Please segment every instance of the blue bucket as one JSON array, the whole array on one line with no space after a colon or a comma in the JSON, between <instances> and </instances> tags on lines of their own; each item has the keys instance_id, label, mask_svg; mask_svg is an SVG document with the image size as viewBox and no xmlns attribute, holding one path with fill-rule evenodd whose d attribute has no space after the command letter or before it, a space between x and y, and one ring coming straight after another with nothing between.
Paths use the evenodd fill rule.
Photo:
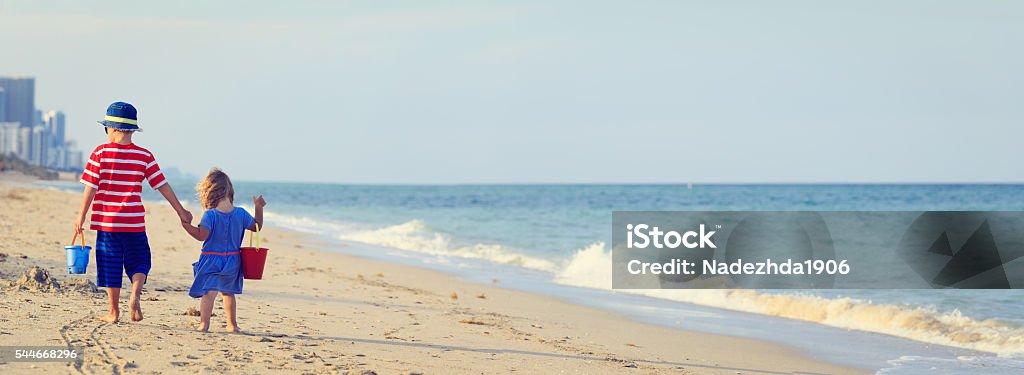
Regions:
<instances>
[{"instance_id":1,"label":"blue bucket","mask_svg":"<svg viewBox=\"0 0 1024 375\"><path fill-rule=\"evenodd\" d=\"M64 248L66 252L68 271L69 274L85 274L88 266L91 247L85 246L84 237L83 233L81 245L75 245L65 246ZM72 241L72 245L75 239L77 239L77 232Z\"/></svg>"}]
</instances>

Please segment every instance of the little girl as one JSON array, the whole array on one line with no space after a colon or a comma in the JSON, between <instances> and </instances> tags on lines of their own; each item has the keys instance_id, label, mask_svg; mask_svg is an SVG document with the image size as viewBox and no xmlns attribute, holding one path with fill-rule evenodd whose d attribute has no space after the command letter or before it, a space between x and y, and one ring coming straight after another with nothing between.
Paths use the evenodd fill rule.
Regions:
<instances>
[{"instance_id":1,"label":"little girl","mask_svg":"<svg viewBox=\"0 0 1024 375\"><path fill-rule=\"evenodd\" d=\"M207 332L214 303L217 293L221 295L227 317L228 331L233 332L239 331L236 319L236 307L235 294L241 294L243 281L240 250L242 240L246 229L255 231L263 228L263 208L267 205L262 195L253 197L255 209L255 218L243 209L233 205L234 193L232 184L228 176L219 169L214 168L196 185L199 201L205 210L198 228L183 220L182 227L195 239L203 242L202 251L198 262L193 263L194 281L188 294L194 298L201 298L200 312L201 320L199 331Z\"/></svg>"}]
</instances>

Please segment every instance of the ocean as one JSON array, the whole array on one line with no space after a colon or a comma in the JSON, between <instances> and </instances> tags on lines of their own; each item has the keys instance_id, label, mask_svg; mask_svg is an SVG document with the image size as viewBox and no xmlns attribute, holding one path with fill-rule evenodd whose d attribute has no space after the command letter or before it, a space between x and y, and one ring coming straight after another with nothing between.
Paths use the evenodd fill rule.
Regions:
<instances>
[{"instance_id":1,"label":"ocean","mask_svg":"<svg viewBox=\"0 0 1024 375\"><path fill-rule=\"evenodd\" d=\"M888 211L944 210L1024 211L1024 185L782 184L756 185L357 185L236 181L236 204L251 207L250 195L262 194L268 199L267 224L286 227L339 243L354 242L371 246L355 255L375 257L443 270L480 282L500 282L505 286L552 295L593 306L623 312L634 318L683 328L783 342L820 357L859 367L891 373L922 373L931 368L949 369L947 373L1024 370L1024 292L1017 290L836 290L815 291L673 290L611 291L610 269L611 213L617 210L670 210L693 211L739 210ZM194 181L172 181L181 198L189 197ZM148 203L163 200L155 192L146 191ZM78 189L64 184L52 184L63 189ZM337 251L356 251L338 246Z\"/></svg>"}]
</instances>

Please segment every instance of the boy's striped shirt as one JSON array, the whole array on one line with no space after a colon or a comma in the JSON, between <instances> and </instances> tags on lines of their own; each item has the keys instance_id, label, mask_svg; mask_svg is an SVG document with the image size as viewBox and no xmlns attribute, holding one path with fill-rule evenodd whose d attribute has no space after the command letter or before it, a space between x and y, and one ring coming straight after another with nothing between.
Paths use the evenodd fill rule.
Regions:
<instances>
[{"instance_id":1,"label":"boy's striped shirt","mask_svg":"<svg viewBox=\"0 0 1024 375\"><path fill-rule=\"evenodd\" d=\"M97 190L92 206L90 229L111 232L145 232L145 211L141 197L143 180L147 180L152 188L156 189L168 183L153 156L148 150L133 144L123 145L115 143L99 145L90 155L80 182Z\"/></svg>"}]
</instances>

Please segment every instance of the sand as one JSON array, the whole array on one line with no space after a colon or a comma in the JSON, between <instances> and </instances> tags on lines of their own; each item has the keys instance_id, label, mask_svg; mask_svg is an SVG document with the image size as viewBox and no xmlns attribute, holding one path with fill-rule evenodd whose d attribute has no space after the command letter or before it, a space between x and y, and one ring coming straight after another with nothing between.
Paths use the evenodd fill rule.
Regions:
<instances>
[{"instance_id":1,"label":"sand","mask_svg":"<svg viewBox=\"0 0 1024 375\"><path fill-rule=\"evenodd\" d=\"M26 179L0 174L0 345L73 345L85 348L79 363L0 363L0 373L154 373L273 373L424 374L533 373L630 374L693 373L704 374L859 373L863 371L815 361L789 348L755 340L706 334L639 323L617 314L583 307L553 298L501 288L500 282L491 285L463 282L449 274L340 254L302 234L270 227L263 233L271 253L264 280L246 281L244 294L238 296L239 324L245 334L224 333L224 314L218 300L209 334L194 331L199 318L188 313L199 306L187 293L200 244L184 233L169 206L147 201L147 227L153 254L153 269L143 295L144 321L131 323L127 318L127 293L122 294L122 321L112 325L95 319L106 312L105 294L94 286L94 258L86 275L67 275L63 247L69 239L80 195L26 186ZM188 187L177 185L179 197L189 195ZM96 233L87 233L90 247Z\"/></svg>"}]
</instances>

